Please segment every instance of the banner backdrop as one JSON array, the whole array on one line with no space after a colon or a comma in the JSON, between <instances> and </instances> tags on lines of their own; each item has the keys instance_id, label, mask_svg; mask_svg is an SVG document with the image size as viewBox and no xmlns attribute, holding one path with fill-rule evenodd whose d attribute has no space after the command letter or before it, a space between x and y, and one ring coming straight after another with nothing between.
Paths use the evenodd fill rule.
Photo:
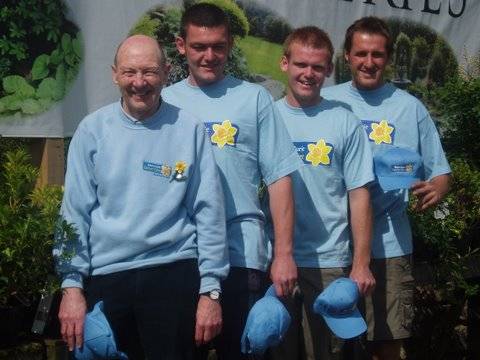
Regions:
<instances>
[{"instance_id":1,"label":"banner backdrop","mask_svg":"<svg viewBox=\"0 0 480 360\"><path fill-rule=\"evenodd\" d=\"M0 98L0 135L20 137L70 137L81 119L90 112L118 99L119 94L112 82L110 68L117 45L129 32L134 24L151 8L160 4L178 7L182 6L182 1L155 0L81 0L66 0L68 10L66 16L79 28L83 45L83 51L78 73L63 98L56 101L45 111L29 115L41 108L39 104L45 104L40 98L40 90L37 89L33 100L25 100L21 103L8 103ZM480 1L475 0L281 0L244 0L242 5L250 22L254 22L253 14L266 10L270 17L270 24L274 24L277 18L292 28L305 25L316 25L329 32L338 56L341 52L345 30L355 20L363 16L372 15L409 22L411 26L405 30L411 42L418 41L416 32L422 30L414 24L420 24L445 40L460 64L464 61L465 52L471 56L478 54L480 47ZM58 70L56 77L43 83L43 92L60 77ZM409 68L408 75L422 78L426 74L414 75ZM273 57L271 63L276 65L280 59ZM406 70L398 73L401 78L407 75ZM13 90L7 90L3 81L4 87L8 97ZM2 109L14 109L3 114ZM424 62L424 68L433 66ZM263 17L264 26L269 21ZM405 31L400 26L398 31ZM329 84L335 81L331 78Z\"/></svg>"}]
</instances>

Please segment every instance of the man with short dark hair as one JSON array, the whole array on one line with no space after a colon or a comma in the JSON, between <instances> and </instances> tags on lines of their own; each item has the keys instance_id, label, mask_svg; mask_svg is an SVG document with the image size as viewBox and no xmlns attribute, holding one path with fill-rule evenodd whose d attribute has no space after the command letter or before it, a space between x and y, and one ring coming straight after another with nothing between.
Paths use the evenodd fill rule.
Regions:
<instances>
[{"instance_id":1,"label":"man with short dark hair","mask_svg":"<svg viewBox=\"0 0 480 360\"><path fill-rule=\"evenodd\" d=\"M362 295L368 294L374 287L375 281L369 269L371 232L372 226L370 200L367 184L374 180L372 160L367 138L360 122L353 114L334 102L321 98L321 89L326 78L330 76L333 70L332 58L334 50L328 34L313 25L295 29L284 42L284 54L279 65L287 76L287 96L275 102L299 155L303 161L303 167L292 174L295 203L294 257L298 267L298 283L303 301L285 300L294 319L283 343L272 351L272 359L301 359L300 353L305 351L308 359L332 359L341 357L342 344L340 339L334 337L321 317L313 311L313 305L318 295L332 282L341 277L350 277L357 285ZM302 306L305 316L303 333L305 341L301 342L301 320ZM354 249L352 260L351 245Z\"/></svg>"},{"instance_id":2,"label":"man with short dark hair","mask_svg":"<svg viewBox=\"0 0 480 360\"><path fill-rule=\"evenodd\" d=\"M155 39L140 34L125 39L119 46L112 69L113 82L120 88L121 99L90 114L80 123L70 143L64 194L61 211L62 217L75 228L78 236L72 259L68 257L71 249L65 249L59 233L54 254L57 260L57 269L62 279L63 294L59 312L62 336L70 350L82 346L85 315L97 302L102 301L105 315L111 326L119 351L125 352L130 359L194 359L195 340L209 341L221 330L221 307L216 299L198 294L217 290L229 269L225 236L225 223L222 188L211 149L204 134L203 124L182 110L163 101L159 95L168 71L163 52Z\"/></svg>"},{"instance_id":3,"label":"man with short dark hair","mask_svg":"<svg viewBox=\"0 0 480 360\"><path fill-rule=\"evenodd\" d=\"M386 82L383 77L393 52L393 41L385 21L375 17L365 17L354 22L346 32L344 55L352 74L352 81L325 89L322 93L326 98L341 101L360 118L368 135L374 158L387 149L396 146L418 153L423 158L423 168L426 181L420 181L413 185L410 190L417 199L416 209L422 211L438 203L445 195L449 189L450 169L444 154L436 128L427 110L416 98ZM408 203L408 190L383 191L377 182L371 186L372 199L374 214L374 233L372 247L372 268L377 284L371 299L367 298L366 305L366 315L369 328L367 339L371 341L370 345L374 359L399 359L402 340L411 336L411 327L413 315L413 295L414 283L412 275L412 235L406 211Z\"/></svg>"},{"instance_id":4,"label":"man with short dark hair","mask_svg":"<svg viewBox=\"0 0 480 360\"><path fill-rule=\"evenodd\" d=\"M249 310L256 300L263 296L267 282L266 274L271 256L268 242L264 234L265 215L260 208L258 193L263 179L267 186L276 234L271 269L271 277L278 295L284 296L292 292L298 274L292 254L293 203L290 174L300 166L300 161L280 120L270 95L260 86L225 75L224 71L233 42L226 14L217 6L206 3L198 3L185 10L181 23L181 33L176 42L178 51L187 58L189 77L165 89L162 94L166 100L196 114L205 124L205 130L210 138L220 173L226 201L227 231L231 269L229 276L222 284L221 299L224 317L224 325L222 333L216 344L218 356L222 359L234 360L244 358L240 351L240 340Z\"/></svg>"}]
</instances>

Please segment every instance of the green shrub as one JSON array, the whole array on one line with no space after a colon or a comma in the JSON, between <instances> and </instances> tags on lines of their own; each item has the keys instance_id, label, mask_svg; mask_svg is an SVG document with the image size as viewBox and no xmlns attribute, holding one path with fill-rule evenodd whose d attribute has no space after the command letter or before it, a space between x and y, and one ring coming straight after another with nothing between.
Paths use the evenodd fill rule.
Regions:
<instances>
[{"instance_id":1,"label":"green shrub","mask_svg":"<svg viewBox=\"0 0 480 360\"><path fill-rule=\"evenodd\" d=\"M33 304L45 287L47 276L54 273L54 267L52 255L53 241L53 235L57 226L61 227L67 241L74 238L73 228L64 223L58 223L58 213L62 195L62 188L58 186L48 186L41 188L33 187L38 176L38 170L31 165L29 156L23 148L5 152L0 175L0 306L7 306L17 300L23 303ZM53 289L56 284L48 284Z\"/></svg>"},{"instance_id":2,"label":"green shrub","mask_svg":"<svg viewBox=\"0 0 480 360\"><path fill-rule=\"evenodd\" d=\"M433 90L433 99L436 112L438 113L442 120L443 140L444 146L451 157L468 159L472 163L479 169L480 163L480 77L474 78L463 78L457 77L447 83L444 87Z\"/></svg>"},{"instance_id":3,"label":"green shrub","mask_svg":"<svg viewBox=\"0 0 480 360\"><path fill-rule=\"evenodd\" d=\"M247 18L244 12L234 1L230 0L200 0L199 3L206 3L213 4L219 7L226 13L228 17L230 22L231 30L232 34L237 36L244 37L249 34L249 23Z\"/></svg>"},{"instance_id":4,"label":"green shrub","mask_svg":"<svg viewBox=\"0 0 480 360\"><path fill-rule=\"evenodd\" d=\"M478 292L478 287L473 287L465 280L466 266L471 256L477 253L480 248L480 238L477 232L480 228L480 171L464 160L454 158L451 162L452 174L452 183L451 190L444 199L436 208L421 212L410 211L414 238L416 258L428 261L434 268L434 287L446 297L451 297L459 290L464 291L468 296Z\"/></svg>"},{"instance_id":5,"label":"green shrub","mask_svg":"<svg viewBox=\"0 0 480 360\"><path fill-rule=\"evenodd\" d=\"M410 66L412 54L412 43L409 37L405 33L401 32L396 39L395 43L395 47L394 62L397 75L399 79L404 79L409 74L410 70Z\"/></svg>"}]
</instances>

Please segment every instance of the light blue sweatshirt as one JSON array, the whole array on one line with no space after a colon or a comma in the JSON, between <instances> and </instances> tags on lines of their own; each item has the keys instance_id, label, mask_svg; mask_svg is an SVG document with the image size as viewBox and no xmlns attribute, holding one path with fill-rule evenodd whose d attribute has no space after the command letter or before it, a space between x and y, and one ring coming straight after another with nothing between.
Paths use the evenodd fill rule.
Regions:
<instances>
[{"instance_id":1,"label":"light blue sweatshirt","mask_svg":"<svg viewBox=\"0 0 480 360\"><path fill-rule=\"evenodd\" d=\"M62 277L62 287L82 287L84 278L90 275L99 275L175 262L184 259L198 259L201 280L200 293L220 288L220 281L226 277L229 267L226 242L225 215L223 193L210 144L206 138L203 125L184 111L164 102L153 116L143 121L136 121L123 111L119 101L89 115L80 123L70 144L64 196L61 209L62 218L74 225L78 235L73 258L69 260L60 255L67 249L60 241L54 249L58 271ZM182 173L182 165L187 165Z\"/></svg>"}]
</instances>

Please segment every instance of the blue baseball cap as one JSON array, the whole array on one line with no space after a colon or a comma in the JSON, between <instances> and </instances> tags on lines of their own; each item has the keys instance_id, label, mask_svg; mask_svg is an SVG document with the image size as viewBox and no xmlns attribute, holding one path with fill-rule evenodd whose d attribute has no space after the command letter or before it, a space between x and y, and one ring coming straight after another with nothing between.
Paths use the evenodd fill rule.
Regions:
<instances>
[{"instance_id":1,"label":"blue baseball cap","mask_svg":"<svg viewBox=\"0 0 480 360\"><path fill-rule=\"evenodd\" d=\"M75 348L74 354L74 358L78 360L115 359L129 360L126 354L117 350L116 344L112 330L103 312L103 301L98 301L91 312L87 313L84 324L84 342L82 348Z\"/></svg>"},{"instance_id":2,"label":"blue baseball cap","mask_svg":"<svg viewBox=\"0 0 480 360\"><path fill-rule=\"evenodd\" d=\"M381 188L385 191L400 189L407 189L422 178L421 174L422 160L421 156L416 152L409 149L395 146L387 146L389 147L374 154L374 160L375 174L379 183Z\"/></svg>"},{"instance_id":3,"label":"blue baseball cap","mask_svg":"<svg viewBox=\"0 0 480 360\"><path fill-rule=\"evenodd\" d=\"M359 293L357 284L349 278L342 277L335 280L327 287L323 291L316 299L313 305L314 312L322 316L333 333L340 338L345 339L349 339L358 336L367 330L367 326L356 305L359 298Z\"/></svg>"},{"instance_id":4,"label":"blue baseball cap","mask_svg":"<svg viewBox=\"0 0 480 360\"><path fill-rule=\"evenodd\" d=\"M246 354L252 354L261 355L270 347L278 345L284 337L291 322L291 318L285 307L275 295L274 285L270 286L265 295L255 303L249 312L241 340L241 351Z\"/></svg>"}]
</instances>

